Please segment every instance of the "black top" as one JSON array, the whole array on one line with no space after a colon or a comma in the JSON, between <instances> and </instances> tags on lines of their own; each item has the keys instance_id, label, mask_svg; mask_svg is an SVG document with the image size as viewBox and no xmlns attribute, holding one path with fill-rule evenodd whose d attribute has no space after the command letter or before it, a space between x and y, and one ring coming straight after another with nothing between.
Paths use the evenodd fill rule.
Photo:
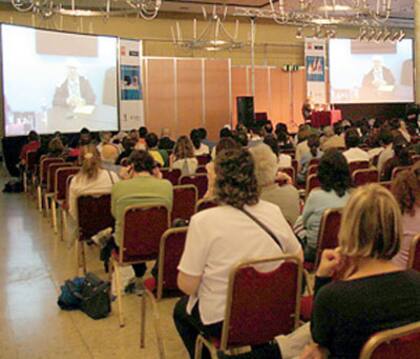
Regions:
<instances>
[{"instance_id":1,"label":"black top","mask_svg":"<svg viewBox=\"0 0 420 359\"><path fill-rule=\"evenodd\" d=\"M320 288L316 293L311 323L311 330L314 341L329 350L331 354L330 358L351 359L357 359L363 346L370 336L377 332L402 326L413 322L420 321L420 273L410 270L377 275L348 281L335 281L323 286L332 279L316 278L316 289Z\"/></svg>"},{"instance_id":2,"label":"black top","mask_svg":"<svg viewBox=\"0 0 420 359\"><path fill-rule=\"evenodd\" d=\"M170 139L169 137L163 137L159 140L158 147L159 149L168 150L172 150L175 145L175 142Z\"/></svg>"}]
</instances>

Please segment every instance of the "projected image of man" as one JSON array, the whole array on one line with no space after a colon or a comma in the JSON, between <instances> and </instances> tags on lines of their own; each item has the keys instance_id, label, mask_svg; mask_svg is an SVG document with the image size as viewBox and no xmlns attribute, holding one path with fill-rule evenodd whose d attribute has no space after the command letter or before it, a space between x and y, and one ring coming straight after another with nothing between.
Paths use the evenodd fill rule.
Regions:
<instances>
[{"instance_id":1,"label":"projected image of man","mask_svg":"<svg viewBox=\"0 0 420 359\"><path fill-rule=\"evenodd\" d=\"M387 86L395 86L395 78L391 70L384 66L382 57L378 56L374 56L372 59L373 65L371 70L364 76L362 86L364 91L370 91L374 90L381 91L392 90L392 88L387 88Z\"/></svg>"},{"instance_id":2,"label":"projected image of man","mask_svg":"<svg viewBox=\"0 0 420 359\"><path fill-rule=\"evenodd\" d=\"M91 85L87 79L79 74L79 63L75 60L71 60L67 62L67 76L65 81L56 89L53 102L53 106L65 106L74 108L89 105L94 105L96 98Z\"/></svg>"}]
</instances>

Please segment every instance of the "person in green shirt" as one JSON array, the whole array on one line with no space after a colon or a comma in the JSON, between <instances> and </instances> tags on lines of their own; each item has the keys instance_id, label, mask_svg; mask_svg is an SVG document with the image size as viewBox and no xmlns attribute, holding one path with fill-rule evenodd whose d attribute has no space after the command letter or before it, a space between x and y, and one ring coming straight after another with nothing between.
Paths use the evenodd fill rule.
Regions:
<instances>
[{"instance_id":1,"label":"person in green shirt","mask_svg":"<svg viewBox=\"0 0 420 359\"><path fill-rule=\"evenodd\" d=\"M173 187L170 182L161 178L161 174L155 161L151 155L146 151L142 150L134 150L129 157L129 179L118 182L112 187L111 198L111 210L112 214L115 219L115 232L114 234L115 244L119 247L122 241L123 231L122 225L125 211L128 206L140 204L148 204L165 205L171 212L173 203ZM146 271L146 264L138 264L133 266L135 273L138 278L143 276Z\"/></svg>"}]
</instances>

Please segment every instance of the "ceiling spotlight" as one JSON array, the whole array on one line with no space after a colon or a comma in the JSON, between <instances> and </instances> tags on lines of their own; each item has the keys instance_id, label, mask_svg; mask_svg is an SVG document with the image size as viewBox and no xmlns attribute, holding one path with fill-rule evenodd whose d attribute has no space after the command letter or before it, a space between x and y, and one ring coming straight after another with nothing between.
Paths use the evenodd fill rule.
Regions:
<instances>
[{"instance_id":1,"label":"ceiling spotlight","mask_svg":"<svg viewBox=\"0 0 420 359\"><path fill-rule=\"evenodd\" d=\"M298 27L298 28L296 32L296 39L302 39L303 37L303 31L302 27Z\"/></svg>"},{"instance_id":2,"label":"ceiling spotlight","mask_svg":"<svg viewBox=\"0 0 420 359\"><path fill-rule=\"evenodd\" d=\"M366 28L361 28L359 36L359 41L362 41L366 39L368 33L368 29Z\"/></svg>"},{"instance_id":3,"label":"ceiling spotlight","mask_svg":"<svg viewBox=\"0 0 420 359\"><path fill-rule=\"evenodd\" d=\"M381 39L384 33L382 30L379 30L376 34L374 38L375 42L380 42Z\"/></svg>"},{"instance_id":4,"label":"ceiling spotlight","mask_svg":"<svg viewBox=\"0 0 420 359\"><path fill-rule=\"evenodd\" d=\"M336 36L336 31L333 29L328 29L326 32L326 36L328 39L335 38Z\"/></svg>"},{"instance_id":5,"label":"ceiling spotlight","mask_svg":"<svg viewBox=\"0 0 420 359\"><path fill-rule=\"evenodd\" d=\"M369 42L370 41L374 38L376 34L376 30L374 28L370 28L367 34L366 38Z\"/></svg>"},{"instance_id":6,"label":"ceiling spotlight","mask_svg":"<svg viewBox=\"0 0 420 359\"><path fill-rule=\"evenodd\" d=\"M390 39L391 35L391 32L387 29L385 29L384 32L383 39L382 39L384 42Z\"/></svg>"},{"instance_id":7,"label":"ceiling spotlight","mask_svg":"<svg viewBox=\"0 0 420 359\"><path fill-rule=\"evenodd\" d=\"M405 38L406 34L406 33L402 30L399 31L399 37L398 35L397 41L401 41Z\"/></svg>"}]
</instances>

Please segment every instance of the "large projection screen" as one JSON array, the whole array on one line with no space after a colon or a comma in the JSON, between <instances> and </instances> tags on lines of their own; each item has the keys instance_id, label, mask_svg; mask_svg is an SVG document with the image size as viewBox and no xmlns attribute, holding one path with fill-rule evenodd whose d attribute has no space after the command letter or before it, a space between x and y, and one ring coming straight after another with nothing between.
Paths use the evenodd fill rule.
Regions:
<instances>
[{"instance_id":1,"label":"large projection screen","mask_svg":"<svg viewBox=\"0 0 420 359\"><path fill-rule=\"evenodd\" d=\"M93 131L110 130L118 130L117 81L117 37L95 36L32 29L34 28L2 24L1 29L2 79L5 136L25 135L32 129L41 134L53 133L58 130L64 133L76 132L85 127Z\"/></svg>"},{"instance_id":2,"label":"large projection screen","mask_svg":"<svg viewBox=\"0 0 420 359\"><path fill-rule=\"evenodd\" d=\"M345 39L331 39L329 45L330 102L342 104L377 103L409 103L414 101L413 70L413 44L411 39L406 39L400 42L393 43L389 42L379 43Z\"/></svg>"}]
</instances>

